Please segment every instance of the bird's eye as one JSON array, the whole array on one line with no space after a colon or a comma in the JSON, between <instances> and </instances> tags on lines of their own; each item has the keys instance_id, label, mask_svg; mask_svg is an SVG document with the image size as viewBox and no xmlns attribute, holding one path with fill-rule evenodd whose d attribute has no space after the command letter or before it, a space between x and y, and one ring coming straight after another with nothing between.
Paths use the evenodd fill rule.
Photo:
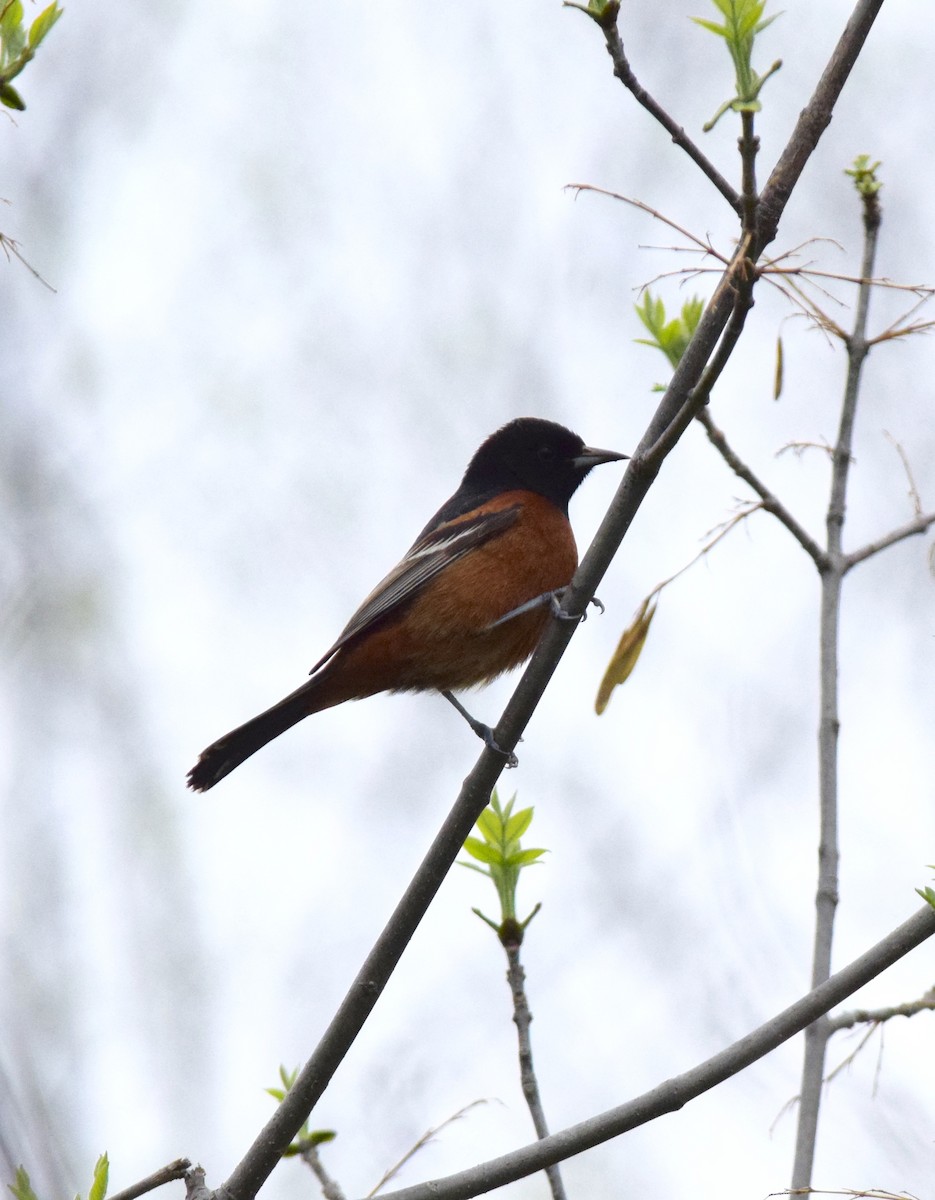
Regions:
<instances>
[{"instance_id":1,"label":"bird's eye","mask_svg":"<svg viewBox=\"0 0 935 1200\"><path fill-rule=\"evenodd\" d=\"M550 445L543 445L538 448L537 455L540 461L544 463L550 463L554 461L556 456L555 451Z\"/></svg>"}]
</instances>

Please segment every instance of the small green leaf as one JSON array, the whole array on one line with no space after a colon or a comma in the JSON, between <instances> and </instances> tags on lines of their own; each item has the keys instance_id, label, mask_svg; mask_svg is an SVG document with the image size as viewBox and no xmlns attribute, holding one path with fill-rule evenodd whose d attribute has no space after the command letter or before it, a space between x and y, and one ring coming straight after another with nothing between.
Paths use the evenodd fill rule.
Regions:
<instances>
[{"instance_id":1,"label":"small green leaf","mask_svg":"<svg viewBox=\"0 0 935 1200\"><path fill-rule=\"evenodd\" d=\"M63 11L58 7L57 0L42 11L33 21L29 29L28 42L30 48L35 49L41 42L61 16Z\"/></svg>"},{"instance_id":2,"label":"small green leaf","mask_svg":"<svg viewBox=\"0 0 935 1200\"><path fill-rule=\"evenodd\" d=\"M22 53L26 43L26 33L22 26L23 16L23 7L19 0L11 0L0 11L0 63L4 69L15 63Z\"/></svg>"},{"instance_id":3,"label":"small green leaf","mask_svg":"<svg viewBox=\"0 0 935 1200\"><path fill-rule=\"evenodd\" d=\"M684 303L681 314L681 319L685 327L690 334L693 334L699 323L705 307L705 302L700 296L693 296Z\"/></svg>"},{"instance_id":4,"label":"small green leaf","mask_svg":"<svg viewBox=\"0 0 935 1200\"><path fill-rule=\"evenodd\" d=\"M927 887L925 888L919 888L915 889L918 895L929 904L935 908L935 889ZM935 870L935 864L928 864L929 869Z\"/></svg>"},{"instance_id":5,"label":"small green leaf","mask_svg":"<svg viewBox=\"0 0 935 1200\"><path fill-rule=\"evenodd\" d=\"M337 1135L335 1130L317 1130L303 1133L293 1141L284 1153L283 1157L295 1157L324 1143L334 1140Z\"/></svg>"},{"instance_id":6,"label":"small green leaf","mask_svg":"<svg viewBox=\"0 0 935 1200\"><path fill-rule=\"evenodd\" d=\"M882 182L876 178L876 173L881 165L881 161L871 162L870 156L863 154L855 158L852 168L845 170L845 174L853 178L856 189L861 197L865 199L876 195L883 186Z\"/></svg>"},{"instance_id":7,"label":"small green leaf","mask_svg":"<svg viewBox=\"0 0 935 1200\"><path fill-rule=\"evenodd\" d=\"M545 848L531 848L518 851L517 853L510 856L509 861L509 866L525 866L535 862L544 854L548 852Z\"/></svg>"},{"instance_id":8,"label":"small green leaf","mask_svg":"<svg viewBox=\"0 0 935 1200\"><path fill-rule=\"evenodd\" d=\"M38 1200L32 1188L29 1176L24 1167L21 1165L17 1168L14 1183L7 1185L9 1189L17 1200Z\"/></svg>"},{"instance_id":9,"label":"small green leaf","mask_svg":"<svg viewBox=\"0 0 935 1200\"><path fill-rule=\"evenodd\" d=\"M499 797L496 790L492 794L490 808L503 819L508 819L512 812L516 798L516 792L505 805L501 805Z\"/></svg>"},{"instance_id":10,"label":"small green leaf","mask_svg":"<svg viewBox=\"0 0 935 1200\"><path fill-rule=\"evenodd\" d=\"M695 23L713 33L719 36L727 37L728 31L724 26L720 26L711 21L702 18L694 17L690 19Z\"/></svg>"},{"instance_id":11,"label":"small green leaf","mask_svg":"<svg viewBox=\"0 0 935 1200\"><path fill-rule=\"evenodd\" d=\"M26 106L19 94L9 83L2 83L0 86L0 103L9 108L19 111L24 111Z\"/></svg>"},{"instance_id":12,"label":"small green leaf","mask_svg":"<svg viewBox=\"0 0 935 1200\"><path fill-rule=\"evenodd\" d=\"M534 809L530 807L519 812L514 815L507 821L504 833L505 840L515 841L520 839L527 830L532 820Z\"/></svg>"},{"instance_id":13,"label":"small green leaf","mask_svg":"<svg viewBox=\"0 0 935 1200\"><path fill-rule=\"evenodd\" d=\"M648 339L633 339L639 344L648 345L661 351L674 369L678 365L699 322L705 306L704 300L696 295L684 303L679 316L670 321L666 321L666 310L661 298L655 300L648 290L644 296L642 304L635 305L635 310L641 321L652 336Z\"/></svg>"},{"instance_id":14,"label":"small green leaf","mask_svg":"<svg viewBox=\"0 0 935 1200\"><path fill-rule=\"evenodd\" d=\"M764 75L760 76L752 66L752 55L756 37L771 25L778 13L764 18L765 0L714 0L715 6L725 19L722 25L703 18L691 18L697 25L725 40L735 70L735 95L720 106L712 119L702 127L706 132L711 130L726 111L753 113L760 111L759 94L766 80L782 65L780 61L775 62Z\"/></svg>"},{"instance_id":15,"label":"small green leaf","mask_svg":"<svg viewBox=\"0 0 935 1200\"><path fill-rule=\"evenodd\" d=\"M107 1191L109 1172L109 1160L106 1152L98 1158L94 1171L92 1184L88 1196L88 1200L104 1200Z\"/></svg>"},{"instance_id":16,"label":"small green leaf","mask_svg":"<svg viewBox=\"0 0 935 1200\"><path fill-rule=\"evenodd\" d=\"M0 11L0 35L5 39L19 29L23 21L24 11L21 0L9 0Z\"/></svg>"},{"instance_id":17,"label":"small green leaf","mask_svg":"<svg viewBox=\"0 0 935 1200\"><path fill-rule=\"evenodd\" d=\"M488 865L487 871L467 861L458 863L488 876L497 891L501 910L501 925L496 925L477 909L472 910L496 930L502 942L507 935L507 929L517 925L516 916L516 890L521 870L536 863L545 850L537 848L523 850L520 839L530 826L534 811L532 807L513 812L516 799L515 793L506 804L502 804L495 790L488 806L478 818L475 826L483 835L483 840L472 836L465 840L464 849L473 858Z\"/></svg>"},{"instance_id":18,"label":"small green leaf","mask_svg":"<svg viewBox=\"0 0 935 1200\"><path fill-rule=\"evenodd\" d=\"M616 23L617 16L619 12L620 0L590 0L585 4L576 2L576 0L563 0L563 6L576 9L584 13L593 19L603 28L612 28Z\"/></svg>"},{"instance_id":19,"label":"small green leaf","mask_svg":"<svg viewBox=\"0 0 935 1200\"><path fill-rule=\"evenodd\" d=\"M498 842L501 836L502 822L498 815L488 807L481 814L476 823L477 827L488 842Z\"/></svg>"},{"instance_id":20,"label":"small green leaf","mask_svg":"<svg viewBox=\"0 0 935 1200\"><path fill-rule=\"evenodd\" d=\"M314 1130L307 1137L303 1138L303 1142L316 1146L330 1142L336 1139L337 1135L336 1131L332 1130Z\"/></svg>"},{"instance_id":21,"label":"small green leaf","mask_svg":"<svg viewBox=\"0 0 935 1200\"><path fill-rule=\"evenodd\" d=\"M465 840L464 848L471 856L482 862L490 864L501 863L502 855L499 849L473 837L469 837Z\"/></svg>"},{"instance_id":22,"label":"small green leaf","mask_svg":"<svg viewBox=\"0 0 935 1200\"><path fill-rule=\"evenodd\" d=\"M776 13L765 19L759 22L756 26L754 32L758 34L765 30L769 25L779 17L782 13ZM761 13L765 5L761 5L760 9Z\"/></svg>"}]
</instances>

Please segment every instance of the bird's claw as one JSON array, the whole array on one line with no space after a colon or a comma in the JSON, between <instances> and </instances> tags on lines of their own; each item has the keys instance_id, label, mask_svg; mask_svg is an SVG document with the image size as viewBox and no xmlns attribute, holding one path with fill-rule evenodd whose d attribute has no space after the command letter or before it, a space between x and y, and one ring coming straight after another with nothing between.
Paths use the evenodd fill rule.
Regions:
<instances>
[{"instance_id":1,"label":"bird's claw","mask_svg":"<svg viewBox=\"0 0 935 1200\"><path fill-rule=\"evenodd\" d=\"M481 733L479 728L475 730L482 738L487 748L500 755L505 759L505 764L507 769L515 768L519 765L517 755L512 751L507 751L500 747L496 740L492 729L488 726L481 726L485 732Z\"/></svg>"},{"instance_id":2,"label":"bird's claw","mask_svg":"<svg viewBox=\"0 0 935 1200\"><path fill-rule=\"evenodd\" d=\"M550 594L550 607L553 614L557 619L580 622L587 621L587 609L579 615L567 613L562 607L562 602L568 589L560 589ZM605 610L605 606L599 598L595 596L590 599L588 603L594 605L603 614Z\"/></svg>"}]
</instances>

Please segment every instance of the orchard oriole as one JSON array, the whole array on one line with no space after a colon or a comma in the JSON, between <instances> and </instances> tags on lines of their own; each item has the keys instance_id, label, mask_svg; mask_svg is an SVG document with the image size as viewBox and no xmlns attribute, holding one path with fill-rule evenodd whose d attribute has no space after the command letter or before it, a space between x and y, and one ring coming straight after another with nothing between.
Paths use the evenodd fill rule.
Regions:
<instances>
[{"instance_id":1,"label":"orchard oriole","mask_svg":"<svg viewBox=\"0 0 935 1200\"><path fill-rule=\"evenodd\" d=\"M526 417L514 420L487 438L472 458L457 491L430 520L403 559L367 597L333 645L312 668L310 680L268 710L229 733L204 750L187 777L190 788L205 792L259 749L305 717L338 704L378 693L437 690L453 703L480 736L493 745L491 730L472 718L451 693L488 682L529 659L546 625L555 594L569 585L577 565L577 550L568 517L569 498L594 466L628 457L618 453L589 447L572 431L547 420Z\"/></svg>"}]
</instances>

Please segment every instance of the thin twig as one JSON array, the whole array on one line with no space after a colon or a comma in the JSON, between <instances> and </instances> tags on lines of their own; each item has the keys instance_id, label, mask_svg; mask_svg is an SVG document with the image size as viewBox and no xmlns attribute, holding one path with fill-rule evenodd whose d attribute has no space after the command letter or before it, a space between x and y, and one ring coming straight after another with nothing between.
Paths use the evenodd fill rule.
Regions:
<instances>
[{"instance_id":1,"label":"thin twig","mask_svg":"<svg viewBox=\"0 0 935 1200\"><path fill-rule=\"evenodd\" d=\"M847 571L881 551L909 537L924 534L935 522L935 512L922 514L911 521L855 551L845 556L842 561L843 570Z\"/></svg>"},{"instance_id":2,"label":"thin twig","mask_svg":"<svg viewBox=\"0 0 935 1200\"><path fill-rule=\"evenodd\" d=\"M109 1196L107 1200L133 1200L169 1182L184 1178L193 1165L188 1158L180 1158L133 1185Z\"/></svg>"},{"instance_id":3,"label":"thin twig","mask_svg":"<svg viewBox=\"0 0 935 1200\"><path fill-rule=\"evenodd\" d=\"M17 242L3 233L0 233L0 246L8 261L14 257L46 288L55 295L56 290L28 261L22 253Z\"/></svg>"},{"instance_id":4,"label":"thin twig","mask_svg":"<svg viewBox=\"0 0 935 1200\"><path fill-rule=\"evenodd\" d=\"M858 286L870 285L875 288L907 292L917 296L921 302L931 298L935 293L935 287L918 284L899 283L886 277L876 277L870 278L863 276L822 270L806 264L795 267L781 267L777 265L786 254L761 264L761 271L763 275L801 276L818 279L826 279Z\"/></svg>"},{"instance_id":5,"label":"thin twig","mask_svg":"<svg viewBox=\"0 0 935 1200\"><path fill-rule=\"evenodd\" d=\"M894 324L869 340L871 346L883 343L916 334L931 332L935 327L935 319L926 321L918 321L903 325Z\"/></svg>"},{"instance_id":6,"label":"thin twig","mask_svg":"<svg viewBox=\"0 0 935 1200\"><path fill-rule=\"evenodd\" d=\"M912 1017L923 1011L935 1011L935 987L920 998L911 1002L870 1010L864 1009L852 1010L829 1018L829 1028L831 1033L851 1028L858 1024L866 1023L879 1024L897 1017Z\"/></svg>"},{"instance_id":7,"label":"thin twig","mask_svg":"<svg viewBox=\"0 0 935 1200\"><path fill-rule=\"evenodd\" d=\"M840 340L846 342L847 335L840 325L804 290L807 285L838 306L843 307L844 303L818 281L825 280L861 287L866 286L909 293L916 298L914 303L884 331L867 339L868 347L932 328L935 322L927 321L909 322L909 318L935 294L935 289L918 285L899 283L883 277L868 278L820 270L809 263L794 267L778 265L796 251L791 251L759 264L760 275L822 329L830 332Z\"/></svg>"},{"instance_id":8,"label":"thin twig","mask_svg":"<svg viewBox=\"0 0 935 1200\"><path fill-rule=\"evenodd\" d=\"M783 295L786 300L803 315L814 322L819 329L843 342L846 340L847 335L843 328L822 308L788 272L779 272L781 280L764 273L764 278ZM803 276L803 280L817 289L826 299L844 308L843 302L825 289L816 285L812 279Z\"/></svg>"},{"instance_id":9,"label":"thin twig","mask_svg":"<svg viewBox=\"0 0 935 1200\"><path fill-rule=\"evenodd\" d=\"M850 1067L863 1049L871 1039L876 1031L878 1025L874 1024L864 1031L858 1042L857 1046L835 1067L824 1077L823 1085L829 1084L840 1074Z\"/></svg>"},{"instance_id":10,"label":"thin twig","mask_svg":"<svg viewBox=\"0 0 935 1200\"><path fill-rule=\"evenodd\" d=\"M525 991L525 972L520 961L520 940L511 940L503 943L508 961L507 978L510 986L514 1009L513 1020L517 1029L521 1085L524 1097L530 1112L537 1137L542 1139L550 1135L540 1095L533 1062L530 1032L532 1018ZM558 1164L552 1163L545 1170L553 1200L565 1200L566 1195Z\"/></svg>"},{"instance_id":11,"label":"thin twig","mask_svg":"<svg viewBox=\"0 0 935 1200\"><path fill-rule=\"evenodd\" d=\"M909 497L912 502L915 516L920 518L923 514L923 508L920 493L916 483L909 459L904 447L900 442L884 429L884 435L897 452L904 469L909 487Z\"/></svg>"},{"instance_id":12,"label":"thin twig","mask_svg":"<svg viewBox=\"0 0 935 1200\"><path fill-rule=\"evenodd\" d=\"M826 1027L829 1038L836 1032L851 1029L860 1024L865 1024L869 1026L854 1049L830 1072L824 1077L823 1084L827 1085L848 1066L852 1064L874 1034L883 1024L896 1017L911 1017L923 1011L935 1011L935 987L917 1001L871 1010L862 1009L845 1012L833 1017L828 1017ZM799 1104L800 1098L797 1094L784 1104L770 1127L770 1137L781 1118ZM796 1194L791 1192L775 1194Z\"/></svg>"},{"instance_id":13,"label":"thin twig","mask_svg":"<svg viewBox=\"0 0 935 1200\"><path fill-rule=\"evenodd\" d=\"M741 114L741 135L738 142L741 158L742 176L741 214L743 231L753 242L757 232L758 200L756 189L755 161L759 148L759 139L754 132L754 112L743 110Z\"/></svg>"},{"instance_id":14,"label":"thin twig","mask_svg":"<svg viewBox=\"0 0 935 1200\"><path fill-rule=\"evenodd\" d=\"M809 263L792 267L779 264L800 251L805 242L773 258L768 258L757 264L757 273L779 291L808 317L842 341L846 341L847 333L799 286L798 279L810 285L830 301L842 307L845 303L818 283L821 279L858 286L863 285L906 292L917 297L916 303L886 330L868 339L868 346L935 327L935 321L900 324L935 294L935 288L914 284L899 283L884 277L868 278L817 269ZM606 196L637 208L676 231L694 245L688 246L668 246L640 245L640 249L663 249L670 253L686 253L712 257L723 266L729 266L730 259L716 248L709 238L702 238L645 202L593 184L572 183L565 186L577 194L588 192ZM661 272L638 288L641 292L661 279L681 276L687 279L717 271L720 267L700 265ZM744 212L748 206L746 187L756 188L752 164L745 172ZM745 216L745 221L755 235L757 219ZM830 238L812 238L809 242L829 242L839 245ZM752 159L756 149L742 151ZM756 196L751 191L752 203L756 206Z\"/></svg>"},{"instance_id":15,"label":"thin twig","mask_svg":"<svg viewBox=\"0 0 935 1200\"><path fill-rule=\"evenodd\" d=\"M465 1114L475 1107L487 1103L485 1099L478 1099L467 1104L447 1118L437 1126L426 1131L402 1157L399 1161L387 1170L371 1191L367 1195L366 1200L370 1200L380 1192L385 1185L395 1177L405 1164L409 1161L440 1132L449 1125L463 1118Z\"/></svg>"},{"instance_id":16,"label":"thin twig","mask_svg":"<svg viewBox=\"0 0 935 1200\"><path fill-rule=\"evenodd\" d=\"M847 487L862 369L868 353L867 324L871 287L866 283L859 288L853 331L846 339L848 365L837 441L833 453L831 489L826 519L827 537L826 556L821 575L820 626L819 813L819 867L811 986L816 987L830 976L834 920L838 899L838 740L840 724L838 704L839 628L842 582L847 569L842 549ZM793 1189L811 1185L830 1022L823 1018L806 1030L792 1185ZM872 279L881 216L876 197L863 197L864 241L861 278Z\"/></svg>"},{"instance_id":17,"label":"thin twig","mask_svg":"<svg viewBox=\"0 0 935 1200\"><path fill-rule=\"evenodd\" d=\"M320 1156L317 1143L310 1142L303 1146L300 1152L300 1156L316 1177L319 1182L324 1200L345 1200L344 1194L339 1185L325 1168Z\"/></svg>"},{"instance_id":18,"label":"thin twig","mask_svg":"<svg viewBox=\"0 0 935 1200\"><path fill-rule=\"evenodd\" d=\"M780 1196L839 1196L848 1197L852 1200L919 1200L914 1194L906 1191L898 1193L877 1189L823 1189L803 1188L801 1189L786 1189L780 1192L769 1193L769 1197Z\"/></svg>"},{"instance_id":19,"label":"thin twig","mask_svg":"<svg viewBox=\"0 0 935 1200\"><path fill-rule=\"evenodd\" d=\"M824 568L825 552L782 503L736 453L728 443L725 435L714 422L708 409L703 409L697 416L712 444L735 474L750 486L760 498L762 508L771 513L782 523L812 559L820 571Z\"/></svg>"},{"instance_id":20,"label":"thin twig","mask_svg":"<svg viewBox=\"0 0 935 1200\"><path fill-rule=\"evenodd\" d=\"M663 127L669 134L672 141L684 151L714 185L739 216L741 212L741 200L736 191L685 132L638 82L628 61L617 27L616 23L604 28L607 48L614 65L614 73L635 98Z\"/></svg>"},{"instance_id":21,"label":"thin twig","mask_svg":"<svg viewBox=\"0 0 935 1200\"><path fill-rule=\"evenodd\" d=\"M689 241L693 242L698 251L716 258L723 267L729 267L730 259L717 250L710 241L701 238L643 201L596 185L581 183L568 183L565 188L576 193L589 192L608 197L637 208L679 233ZM691 250L683 246L683 250Z\"/></svg>"},{"instance_id":22,"label":"thin twig","mask_svg":"<svg viewBox=\"0 0 935 1200\"><path fill-rule=\"evenodd\" d=\"M801 458L807 450L818 450L827 455L829 459L833 457L833 447L825 441L793 440L782 446L776 453L777 458L783 454L790 451Z\"/></svg>"},{"instance_id":23,"label":"thin twig","mask_svg":"<svg viewBox=\"0 0 935 1200\"><path fill-rule=\"evenodd\" d=\"M648 594L643 604L647 604L709 552L736 527L765 506L759 501L744 501L739 511L735 511L729 518L708 531L704 536L707 540L699 552L666 579L658 583Z\"/></svg>"}]
</instances>

